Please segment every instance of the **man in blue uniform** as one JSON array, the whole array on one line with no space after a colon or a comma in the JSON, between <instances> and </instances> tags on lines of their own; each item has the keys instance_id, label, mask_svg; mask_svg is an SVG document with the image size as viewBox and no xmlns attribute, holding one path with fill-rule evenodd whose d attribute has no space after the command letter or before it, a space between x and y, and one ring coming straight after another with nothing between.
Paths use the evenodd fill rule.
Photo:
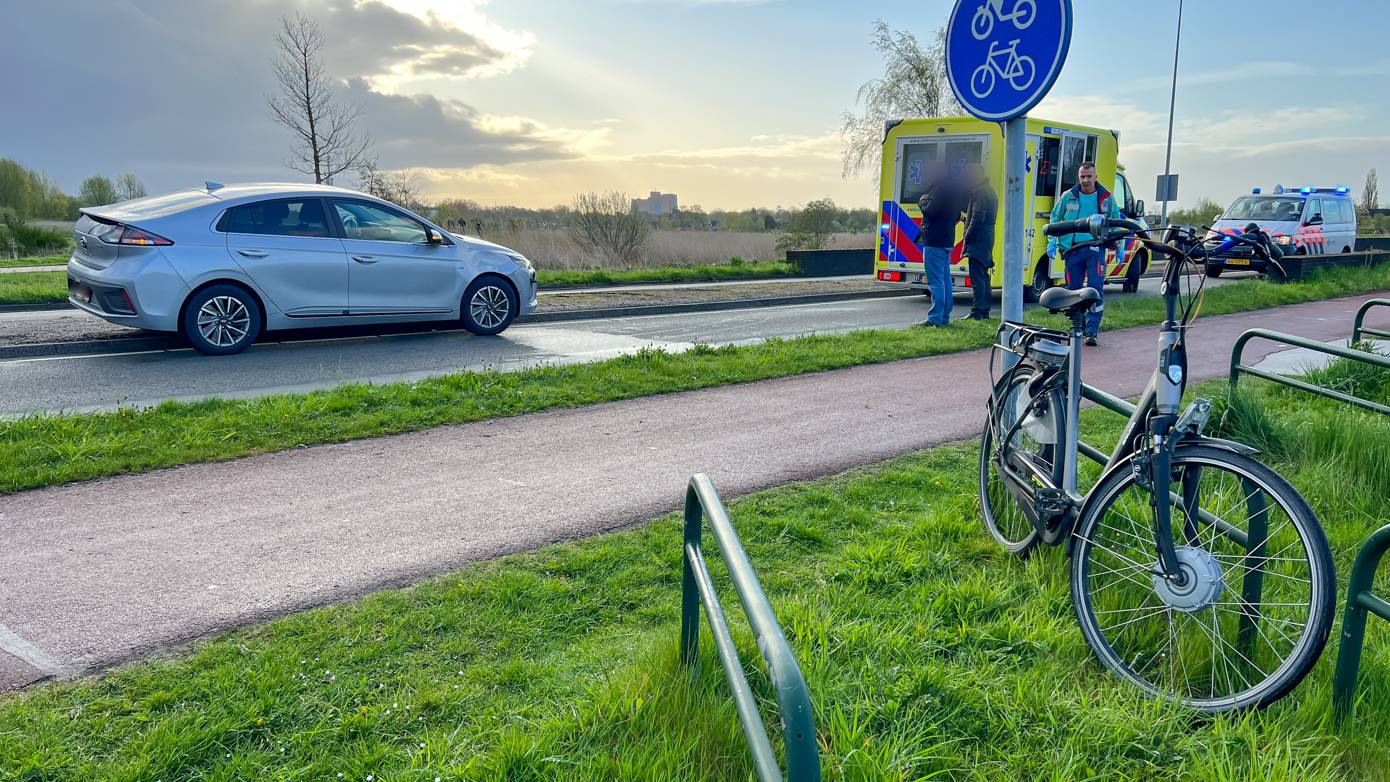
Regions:
<instances>
[{"instance_id":1,"label":"man in blue uniform","mask_svg":"<svg viewBox=\"0 0 1390 782\"><path fill-rule=\"evenodd\" d=\"M1103 298L1106 267L1104 247L1093 245L1078 248L1073 245L1089 240L1079 235L1049 236L1049 255L1061 252L1065 267L1065 284L1069 289L1076 290L1086 287L1093 287L1101 296L1085 315L1085 345L1094 346L1098 344L1098 334L1103 314ZM1060 197L1051 214L1051 222L1080 220L1098 214L1111 218L1121 218L1119 208L1111 193L1097 183L1095 163L1088 161L1081 164L1078 171L1078 184Z\"/></svg>"}]
</instances>

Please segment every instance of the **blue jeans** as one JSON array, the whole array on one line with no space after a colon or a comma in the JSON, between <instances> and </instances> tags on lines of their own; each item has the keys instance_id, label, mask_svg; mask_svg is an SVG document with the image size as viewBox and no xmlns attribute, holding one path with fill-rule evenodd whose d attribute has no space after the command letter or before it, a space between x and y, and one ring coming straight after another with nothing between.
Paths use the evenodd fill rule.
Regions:
<instances>
[{"instance_id":1,"label":"blue jeans","mask_svg":"<svg viewBox=\"0 0 1390 782\"><path fill-rule=\"evenodd\" d=\"M1065 281L1067 289L1078 290L1084 287L1093 287L1102 297L1093 303L1085 318L1085 334L1091 337L1098 334L1103 314L1104 283L1105 277L1105 253L1103 249L1092 246L1069 251L1064 255L1065 269Z\"/></svg>"},{"instance_id":2,"label":"blue jeans","mask_svg":"<svg viewBox=\"0 0 1390 782\"><path fill-rule=\"evenodd\" d=\"M931 293L931 305L927 320L935 325L946 325L950 322L953 300L953 289L950 271L950 259L951 248L943 247L923 247L924 265L928 287Z\"/></svg>"}]
</instances>

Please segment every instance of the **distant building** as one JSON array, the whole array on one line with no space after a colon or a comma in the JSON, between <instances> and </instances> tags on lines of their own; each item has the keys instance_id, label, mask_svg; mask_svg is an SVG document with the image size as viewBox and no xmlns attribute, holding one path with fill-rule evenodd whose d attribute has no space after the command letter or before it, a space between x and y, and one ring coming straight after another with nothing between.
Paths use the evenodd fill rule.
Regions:
<instances>
[{"instance_id":1,"label":"distant building","mask_svg":"<svg viewBox=\"0 0 1390 782\"><path fill-rule=\"evenodd\" d=\"M674 213L678 207L676 194L664 194L657 191L651 191L648 198L632 198L632 211L655 215L665 215Z\"/></svg>"}]
</instances>

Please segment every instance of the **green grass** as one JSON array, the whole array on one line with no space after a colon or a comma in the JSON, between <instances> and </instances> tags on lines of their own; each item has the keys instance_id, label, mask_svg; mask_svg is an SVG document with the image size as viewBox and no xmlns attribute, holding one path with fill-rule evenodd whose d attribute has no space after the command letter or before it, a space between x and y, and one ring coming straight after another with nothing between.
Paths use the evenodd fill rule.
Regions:
<instances>
[{"instance_id":1,"label":"green grass","mask_svg":"<svg viewBox=\"0 0 1390 782\"><path fill-rule=\"evenodd\" d=\"M639 528L468 567L423 584L293 616L198 644L183 658L135 664L96 678L39 688L0 702L0 777L24 780L249 779L456 780L752 780L747 749L707 632L694 678L677 665L681 533L678 518L668 517ZM731 515L808 678L826 780L1387 780L1390 769L1390 623L1372 621L1357 717L1345 735L1330 720L1329 689L1336 638L1314 672L1291 696L1264 712L1204 719L1142 700L1099 667L1080 636L1068 597L1065 554L1052 548L1025 562L1005 555L985 536L977 517L973 444L909 455L841 476L759 493L731 503ZM1294 439L1279 467L1305 493L1329 530L1344 578L1351 550L1389 514L1383 488L1338 459L1314 454ZM776 745L780 740L771 689L721 565L713 568L749 676ZM1098 444L1116 436L1122 420L1100 409L1085 412L1085 438ZM1282 427L1302 407L1275 394L1271 414Z\"/></svg>"},{"instance_id":2,"label":"green grass","mask_svg":"<svg viewBox=\"0 0 1390 782\"><path fill-rule=\"evenodd\" d=\"M646 268L618 271L598 268L582 270L556 270L542 269L537 271L538 283L542 286L574 286L674 282L698 282L763 277L794 276L800 272L793 264L776 261L746 261L736 258L727 264L708 264Z\"/></svg>"},{"instance_id":3,"label":"green grass","mask_svg":"<svg viewBox=\"0 0 1390 782\"><path fill-rule=\"evenodd\" d=\"M993 338L994 326L984 322L962 322L945 331L917 329L863 331L840 335L821 335L718 348L702 346L679 355L652 349L598 363L541 367L514 372L468 372L408 383L376 385L351 384L325 391L242 400L208 400L194 403L168 402L147 410L126 409L110 413L38 415L0 423L0 492L202 461L213 461L307 445L336 442L478 420L952 352L987 346ZM1203 312L1208 315L1258 309L1390 287L1390 266L1381 269L1332 271L1305 283L1281 285L1250 279L1209 290ZM1163 303L1156 296L1117 297L1107 308L1106 329L1159 322ZM1033 318L1056 326L1061 319L1041 313Z\"/></svg>"},{"instance_id":4,"label":"green grass","mask_svg":"<svg viewBox=\"0 0 1390 782\"><path fill-rule=\"evenodd\" d=\"M67 301L66 273L62 271L53 272L28 272L0 274L0 305L37 304L62 303Z\"/></svg>"},{"instance_id":5,"label":"green grass","mask_svg":"<svg viewBox=\"0 0 1390 782\"><path fill-rule=\"evenodd\" d=\"M746 278L792 276L798 273L795 267L784 262L748 262L737 264L701 265L685 267L664 267L618 271L598 269L586 270L538 270L538 282L543 286L590 286L616 284L713 281ZM0 274L0 304L36 304L61 303L67 300L66 274L60 271ZM64 265L68 259L63 256L50 256L45 258L32 258L0 262L0 268L33 265Z\"/></svg>"},{"instance_id":6,"label":"green grass","mask_svg":"<svg viewBox=\"0 0 1390 782\"><path fill-rule=\"evenodd\" d=\"M68 261L69 255L55 255L32 257L13 259L0 259L0 268L5 268L31 266L64 266Z\"/></svg>"}]
</instances>

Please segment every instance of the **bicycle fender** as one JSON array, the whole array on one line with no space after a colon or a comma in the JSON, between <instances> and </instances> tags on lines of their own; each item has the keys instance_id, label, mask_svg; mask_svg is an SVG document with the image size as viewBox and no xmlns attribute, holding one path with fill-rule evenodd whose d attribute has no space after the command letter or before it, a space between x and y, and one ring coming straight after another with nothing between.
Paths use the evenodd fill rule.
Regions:
<instances>
[{"instance_id":1,"label":"bicycle fender","mask_svg":"<svg viewBox=\"0 0 1390 782\"><path fill-rule=\"evenodd\" d=\"M1221 449L1246 456L1257 456L1261 451L1248 445L1235 441L1219 438L1202 436L1182 440L1175 448L1175 452L1185 447L1203 446ZM1102 473L1094 485L1099 486L1117 472L1132 469L1131 465L1136 454L1131 453ZM1079 523L1080 519L1084 518L1093 503L1098 501L1096 493L1090 492L1074 515L1075 522ZM1068 557L1072 556L1075 540L1075 535L1070 535L1066 547Z\"/></svg>"},{"instance_id":2,"label":"bicycle fender","mask_svg":"<svg viewBox=\"0 0 1390 782\"><path fill-rule=\"evenodd\" d=\"M1207 446L1222 449L1246 456L1255 456L1259 454L1259 450L1246 444L1235 441L1219 438L1201 436L1196 438L1185 439L1180 442L1178 446Z\"/></svg>"}]
</instances>

